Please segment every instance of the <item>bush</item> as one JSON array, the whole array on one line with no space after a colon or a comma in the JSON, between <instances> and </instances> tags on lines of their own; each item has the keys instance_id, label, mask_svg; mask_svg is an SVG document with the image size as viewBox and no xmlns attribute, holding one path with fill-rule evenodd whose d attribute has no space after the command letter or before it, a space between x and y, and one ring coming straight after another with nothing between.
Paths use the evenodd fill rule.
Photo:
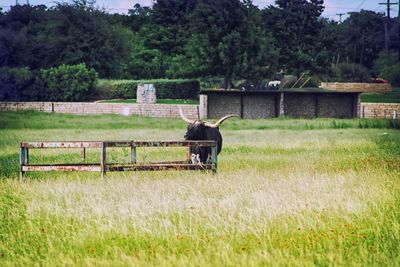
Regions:
<instances>
[{"instance_id":1,"label":"bush","mask_svg":"<svg viewBox=\"0 0 400 267\"><path fill-rule=\"evenodd\" d=\"M97 74L94 69L88 69L84 63L83 64L71 65L62 65L48 69L41 69L35 83L35 90L42 90L41 100L58 101L78 101L87 100L94 91Z\"/></svg>"},{"instance_id":2,"label":"bush","mask_svg":"<svg viewBox=\"0 0 400 267\"><path fill-rule=\"evenodd\" d=\"M367 69L361 65L352 63L341 63L333 67L333 70L336 76L337 81L340 82L368 82L369 80L369 74Z\"/></svg>"},{"instance_id":3,"label":"bush","mask_svg":"<svg viewBox=\"0 0 400 267\"><path fill-rule=\"evenodd\" d=\"M374 61L373 71L375 75L381 75L383 69L397 64L398 57L398 53L394 51L382 51L379 53L379 57Z\"/></svg>"},{"instance_id":4,"label":"bush","mask_svg":"<svg viewBox=\"0 0 400 267\"><path fill-rule=\"evenodd\" d=\"M28 68L12 68L4 67L0 69L0 100L11 100L15 101L24 100L28 100L30 97L30 89L32 86L34 79L31 70Z\"/></svg>"},{"instance_id":5,"label":"bush","mask_svg":"<svg viewBox=\"0 0 400 267\"><path fill-rule=\"evenodd\" d=\"M389 80L391 84L396 86L400 86L400 64L395 64L395 65L384 67L380 72L380 77L382 77L384 79Z\"/></svg>"},{"instance_id":6,"label":"bush","mask_svg":"<svg viewBox=\"0 0 400 267\"><path fill-rule=\"evenodd\" d=\"M138 83L147 84L154 84L156 89L157 99L196 99L201 86L197 80L190 80L180 79L174 80L160 79L158 80L100 80L97 85L97 97L103 99L116 99L120 98L129 99L136 98L136 93Z\"/></svg>"}]
</instances>

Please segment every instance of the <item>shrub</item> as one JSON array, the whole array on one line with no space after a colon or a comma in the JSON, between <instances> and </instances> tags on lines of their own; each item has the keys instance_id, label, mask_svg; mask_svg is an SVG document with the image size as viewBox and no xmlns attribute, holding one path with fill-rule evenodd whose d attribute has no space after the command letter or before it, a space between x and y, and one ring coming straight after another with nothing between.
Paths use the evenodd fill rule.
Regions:
<instances>
[{"instance_id":1,"label":"shrub","mask_svg":"<svg viewBox=\"0 0 400 267\"><path fill-rule=\"evenodd\" d=\"M384 68L386 68L390 66L396 65L398 57L398 53L393 51L382 51L379 53L379 57L374 61L373 71L375 75L381 75L382 72Z\"/></svg>"},{"instance_id":2,"label":"shrub","mask_svg":"<svg viewBox=\"0 0 400 267\"><path fill-rule=\"evenodd\" d=\"M396 65L388 66L384 67L380 72L380 77L390 81L392 85L399 86L400 84L400 64L394 64Z\"/></svg>"},{"instance_id":3,"label":"shrub","mask_svg":"<svg viewBox=\"0 0 400 267\"><path fill-rule=\"evenodd\" d=\"M341 63L333 67L333 70L336 76L337 81L340 82L365 82L369 81L369 74L367 69L361 65L352 63Z\"/></svg>"},{"instance_id":4,"label":"shrub","mask_svg":"<svg viewBox=\"0 0 400 267\"><path fill-rule=\"evenodd\" d=\"M129 99L136 98L136 93L138 83L147 84L154 84L156 89L157 99L196 99L201 86L197 80L192 80L180 79L174 80L160 79L158 80L100 80L97 85L97 94L98 98L106 99L113 99L120 98Z\"/></svg>"},{"instance_id":5,"label":"shrub","mask_svg":"<svg viewBox=\"0 0 400 267\"><path fill-rule=\"evenodd\" d=\"M138 84L131 80L107 80L101 79L103 80L99 80L96 86L96 98L101 99L129 99L136 98L136 89L135 85L137 85Z\"/></svg>"},{"instance_id":6,"label":"shrub","mask_svg":"<svg viewBox=\"0 0 400 267\"><path fill-rule=\"evenodd\" d=\"M34 79L31 70L28 68L12 68L4 67L0 69L0 100L12 100L16 101L21 100L26 100L30 98L30 89L32 86Z\"/></svg>"},{"instance_id":7,"label":"shrub","mask_svg":"<svg viewBox=\"0 0 400 267\"><path fill-rule=\"evenodd\" d=\"M48 69L41 69L35 83L35 90L39 90L42 92L41 96L41 100L58 101L78 101L87 100L94 90L97 77L97 72L93 69L88 69L85 64L78 64L76 65L62 65Z\"/></svg>"}]
</instances>

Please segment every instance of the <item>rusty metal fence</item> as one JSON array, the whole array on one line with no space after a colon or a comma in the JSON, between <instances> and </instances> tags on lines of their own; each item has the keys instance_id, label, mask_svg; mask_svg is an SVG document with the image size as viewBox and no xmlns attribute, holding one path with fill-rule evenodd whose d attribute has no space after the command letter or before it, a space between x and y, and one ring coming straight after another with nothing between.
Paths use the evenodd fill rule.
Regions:
<instances>
[{"instance_id":1,"label":"rusty metal fence","mask_svg":"<svg viewBox=\"0 0 400 267\"><path fill-rule=\"evenodd\" d=\"M20 178L22 179L25 173L29 171L77 171L100 172L103 178L107 172L122 171L142 171L185 170L210 170L216 174L218 161L217 154L217 146L215 141L134 141L82 141L36 142L20 142ZM84 163L62 164L31 164L29 158L29 150L32 149L54 149L71 148L81 149L81 158L86 159L86 149L90 149L95 148L100 149L100 163ZM187 147L186 154L186 160L180 161L154 162L142 163L137 162L137 147ZM212 155L212 163L204 163L195 164L191 163L189 151L190 147L211 147ZM107 152L107 148L130 148L130 163L108 163L106 158Z\"/></svg>"}]
</instances>

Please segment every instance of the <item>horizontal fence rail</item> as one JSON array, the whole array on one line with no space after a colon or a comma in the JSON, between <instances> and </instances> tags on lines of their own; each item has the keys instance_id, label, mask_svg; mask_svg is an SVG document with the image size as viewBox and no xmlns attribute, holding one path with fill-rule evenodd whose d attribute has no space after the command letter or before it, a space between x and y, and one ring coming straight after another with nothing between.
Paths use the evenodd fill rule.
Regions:
<instances>
[{"instance_id":1,"label":"horizontal fence rail","mask_svg":"<svg viewBox=\"0 0 400 267\"><path fill-rule=\"evenodd\" d=\"M152 171L175 170L210 170L215 174L217 171L217 147L216 142L211 140L191 141L131 141L72 141L20 142L20 178L22 179L25 172L32 171L75 171L100 172L103 178L107 172L122 171ZM77 148L81 149L81 158L86 159L86 149L96 148L100 149L100 163L94 163L58 164L30 164L29 159L29 149L62 149L65 148ZM137 163L137 147L187 147L186 160L178 161L159 162ZM130 163L107 163L106 156L106 148L122 148L125 147L130 148ZM189 153L190 147L211 147L211 156L212 162L194 164L190 162L190 157Z\"/></svg>"}]
</instances>

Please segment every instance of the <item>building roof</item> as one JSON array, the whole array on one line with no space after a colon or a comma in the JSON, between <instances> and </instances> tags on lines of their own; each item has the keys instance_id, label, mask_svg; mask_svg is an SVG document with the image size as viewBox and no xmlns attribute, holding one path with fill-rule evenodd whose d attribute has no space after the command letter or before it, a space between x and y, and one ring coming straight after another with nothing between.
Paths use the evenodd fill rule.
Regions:
<instances>
[{"instance_id":1,"label":"building roof","mask_svg":"<svg viewBox=\"0 0 400 267\"><path fill-rule=\"evenodd\" d=\"M238 94L269 94L290 93L320 93L327 94L325 93L334 94L347 94L351 93L352 94L356 93L358 94L361 92L347 92L337 91L320 88L315 87L311 87L309 88L289 88L281 90L248 90L232 89L226 90L228 89L216 89L202 90L201 89L200 94Z\"/></svg>"}]
</instances>

